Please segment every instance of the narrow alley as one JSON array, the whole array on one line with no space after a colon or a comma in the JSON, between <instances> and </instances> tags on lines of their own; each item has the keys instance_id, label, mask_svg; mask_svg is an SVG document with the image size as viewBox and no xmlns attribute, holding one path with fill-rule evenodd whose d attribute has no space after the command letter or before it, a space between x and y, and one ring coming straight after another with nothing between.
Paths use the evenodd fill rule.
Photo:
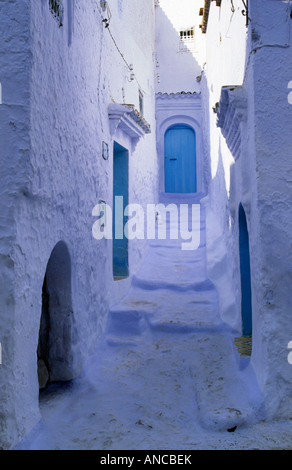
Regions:
<instances>
[{"instance_id":1,"label":"narrow alley","mask_svg":"<svg viewBox=\"0 0 292 470\"><path fill-rule=\"evenodd\" d=\"M90 359L83 375L78 379L66 384L52 384L40 395L41 423L18 447L19 449L118 450L135 450L233 449L257 449L286 447L290 445L289 429L288 425L261 423L262 399L254 374L250 369L248 357L240 357L234 345L234 332L220 319L216 289L206 276L205 229L204 208L200 206L200 220L196 221L200 231L200 247L193 251L182 251L181 246L182 239L151 240L140 270L133 279L131 288L121 303L111 310L106 332L96 352ZM200 204L200 195L165 195L163 202L176 203L179 197L181 203ZM167 236L172 221L167 218Z\"/></svg>"},{"instance_id":2,"label":"narrow alley","mask_svg":"<svg viewBox=\"0 0 292 470\"><path fill-rule=\"evenodd\" d=\"M0 450L149 450L292 449L292 330L291 326L292 282L292 131L292 0L1 0L0 5L0 190Z\"/></svg>"}]
</instances>

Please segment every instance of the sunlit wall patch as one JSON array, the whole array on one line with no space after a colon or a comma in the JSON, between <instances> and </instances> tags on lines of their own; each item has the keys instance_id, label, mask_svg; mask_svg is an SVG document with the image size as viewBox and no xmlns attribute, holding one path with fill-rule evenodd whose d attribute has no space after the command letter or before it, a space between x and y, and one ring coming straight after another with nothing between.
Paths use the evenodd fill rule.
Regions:
<instances>
[{"instance_id":1,"label":"sunlit wall patch","mask_svg":"<svg viewBox=\"0 0 292 470\"><path fill-rule=\"evenodd\" d=\"M288 89L291 90L288 94L288 102L291 106L292 104L292 82L291 80L288 84Z\"/></svg>"},{"instance_id":2,"label":"sunlit wall patch","mask_svg":"<svg viewBox=\"0 0 292 470\"><path fill-rule=\"evenodd\" d=\"M288 346L287 346L289 351L288 358L288 362L291 366L292 364L292 342L291 340L288 344Z\"/></svg>"}]
</instances>

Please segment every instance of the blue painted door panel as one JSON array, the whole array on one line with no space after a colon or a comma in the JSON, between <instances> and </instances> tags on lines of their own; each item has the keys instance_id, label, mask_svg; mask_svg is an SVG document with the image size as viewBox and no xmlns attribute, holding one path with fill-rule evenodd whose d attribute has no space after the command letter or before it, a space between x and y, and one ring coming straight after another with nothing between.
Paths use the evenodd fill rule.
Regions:
<instances>
[{"instance_id":1,"label":"blue painted door panel","mask_svg":"<svg viewBox=\"0 0 292 470\"><path fill-rule=\"evenodd\" d=\"M185 125L178 125L173 126L166 131L165 138L165 192L176 193L193 193L197 191L196 174L196 135L192 128Z\"/></svg>"},{"instance_id":2,"label":"blue painted door panel","mask_svg":"<svg viewBox=\"0 0 292 470\"><path fill-rule=\"evenodd\" d=\"M242 322L242 326L243 336L252 336L252 297L251 282L250 259L249 237L247 225L246 216L243 208L240 203L239 214L239 236L240 258L241 286L241 304Z\"/></svg>"},{"instance_id":3,"label":"blue painted door panel","mask_svg":"<svg viewBox=\"0 0 292 470\"><path fill-rule=\"evenodd\" d=\"M128 218L124 216L124 209L128 204L129 170L128 166L129 155L127 150L116 142L114 142L114 155L113 178L113 200L114 204L113 213L113 273L114 277L128 277L129 273L128 250L128 240L124 232L124 228ZM121 199L121 207L117 202Z\"/></svg>"}]
</instances>

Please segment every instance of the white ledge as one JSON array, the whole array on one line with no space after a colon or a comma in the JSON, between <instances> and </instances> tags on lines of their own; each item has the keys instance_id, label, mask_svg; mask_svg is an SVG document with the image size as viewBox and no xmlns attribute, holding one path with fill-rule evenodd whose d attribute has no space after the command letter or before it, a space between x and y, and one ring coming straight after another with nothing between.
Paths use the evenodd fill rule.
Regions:
<instances>
[{"instance_id":1,"label":"white ledge","mask_svg":"<svg viewBox=\"0 0 292 470\"><path fill-rule=\"evenodd\" d=\"M156 93L156 98L159 99L165 100L166 99L172 99L191 98L201 98L201 93L193 92L186 92L182 91L184 92L168 93L164 93L160 92Z\"/></svg>"},{"instance_id":2,"label":"white ledge","mask_svg":"<svg viewBox=\"0 0 292 470\"><path fill-rule=\"evenodd\" d=\"M130 105L113 103L109 105L108 113L110 122L110 127L111 135L115 134L118 128L120 129L132 139L136 141L145 135L151 133L150 125L146 121L140 113L135 109L134 105Z\"/></svg>"},{"instance_id":3,"label":"white ledge","mask_svg":"<svg viewBox=\"0 0 292 470\"><path fill-rule=\"evenodd\" d=\"M242 124L247 120L247 103L246 96L241 86L229 86L227 87L222 87L220 101L216 106L215 111L217 114L217 127L221 128L222 133L226 140L226 142L235 160L237 160L241 154L242 136Z\"/></svg>"}]
</instances>

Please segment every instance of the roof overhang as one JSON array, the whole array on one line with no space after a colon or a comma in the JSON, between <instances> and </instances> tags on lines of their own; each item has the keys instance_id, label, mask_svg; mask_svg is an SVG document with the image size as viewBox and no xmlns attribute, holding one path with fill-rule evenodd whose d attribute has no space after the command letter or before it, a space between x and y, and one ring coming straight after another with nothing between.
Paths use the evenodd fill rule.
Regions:
<instances>
[{"instance_id":1,"label":"roof overhang","mask_svg":"<svg viewBox=\"0 0 292 470\"><path fill-rule=\"evenodd\" d=\"M209 18L209 14L210 10L211 2L214 1L216 2L216 6L219 6L220 8L222 0L205 0L203 11L203 18L202 23L200 26L201 29L203 34L205 34L207 30L207 27Z\"/></svg>"},{"instance_id":2,"label":"roof overhang","mask_svg":"<svg viewBox=\"0 0 292 470\"><path fill-rule=\"evenodd\" d=\"M134 105L111 103L108 109L108 113L110 124L110 131L113 136L119 128L121 130L126 134L132 139L139 139L145 135L151 133L151 129L150 126L139 112L135 109Z\"/></svg>"}]
</instances>

